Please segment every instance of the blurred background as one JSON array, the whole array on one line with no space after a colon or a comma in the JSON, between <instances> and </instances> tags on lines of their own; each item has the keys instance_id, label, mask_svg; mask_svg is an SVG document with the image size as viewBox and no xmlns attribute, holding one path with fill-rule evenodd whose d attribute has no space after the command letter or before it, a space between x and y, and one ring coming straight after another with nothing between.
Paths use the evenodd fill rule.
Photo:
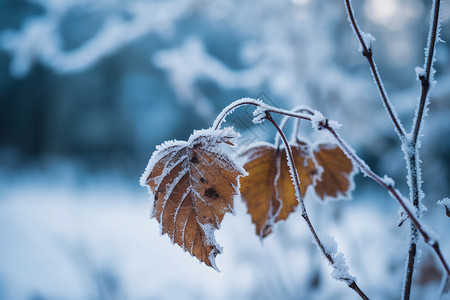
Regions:
<instances>
[{"instance_id":1,"label":"blurred background","mask_svg":"<svg viewBox=\"0 0 450 300\"><path fill-rule=\"evenodd\" d=\"M341 134L378 174L393 177L399 189L408 196L405 164L396 134L383 108L365 60L359 52L356 38L348 23L343 1L315 0L268 1L140 0L0 0L0 299L358 299L350 289L330 277L331 269L317 252L298 213L276 226L274 233L261 243L240 199L236 198L236 216L227 215L215 237L225 250L217 259L220 274L205 266L160 235L156 219L149 219L152 204L146 189L139 186L138 181L156 145L171 139L186 140L194 129L208 128L222 108L241 97L254 97L283 108L307 104L342 124ZM355 177L356 187L351 201L321 203L311 194L305 201L321 236L334 235L361 287L373 299L400 299L407 246L408 225L398 228L398 205L379 187L359 174ZM406 128L410 129L420 87L413 69L423 65L431 2L423 0L355 0L353 4L360 27L375 37L374 56L388 92ZM424 220L441 238L443 252L450 260L450 220L436 201L450 195L450 46L441 42L437 47L436 84L423 133L421 152L426 211ZM413 287L413 299L433 299L438 297L442 271L431 252L420 242L421 252ZM243 107L226 120L242 133L241 148L257 140L273 141L273 130L266 124L256 126L251 123L251 110ZM442 40L450 41L450 4L447 0L442 7ZM301 124L301 134L313 140L309 124Z\"/></svg>"}]
</instances>

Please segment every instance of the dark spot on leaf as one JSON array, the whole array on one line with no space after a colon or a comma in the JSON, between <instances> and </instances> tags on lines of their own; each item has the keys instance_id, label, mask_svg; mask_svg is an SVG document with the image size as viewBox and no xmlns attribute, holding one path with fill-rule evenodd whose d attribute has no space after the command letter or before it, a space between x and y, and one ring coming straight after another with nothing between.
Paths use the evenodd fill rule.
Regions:
<instances>
[{"instance_id":1,"label":"dark spot on leaf","mask_svg":"<svg viewBox=\"0 0 450 300\"><path fill-rule=\"evenodd\" d=\"M207 189L206 189L204 193L205 196L209 198L216 199L220 197L220 196L217 191L213 188L212 187Z\"/></svg>"},{"instance_id":2,"label":"dark spot on leaf","mask_svg":"<svg viewBox=\"0 0 450 300\"><path fill-rule=\"evenodd\" d=\"M197 164L196 163L200 162L199 161L197 157L198 156L194 156L190 159L191 163Z\"/></svg>"}]
</instances>

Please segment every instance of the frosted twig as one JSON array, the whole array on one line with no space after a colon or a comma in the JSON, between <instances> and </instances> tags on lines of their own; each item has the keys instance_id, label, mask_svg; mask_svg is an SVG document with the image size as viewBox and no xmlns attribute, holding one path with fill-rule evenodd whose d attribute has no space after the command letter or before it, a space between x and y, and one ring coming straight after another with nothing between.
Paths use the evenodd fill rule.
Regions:
<instances>
[{"instance_id":1,"label":"frosted twig","mask_svg":"<svg viewBox=\"0 0 450 300\"><path fill-rule=\"evenodd\" d=\"M413 126L412 132L411 145L414 146L416 145L418 139L422 121L427 104L428 93L430 85L434 80L434 73L433 64L435 60L435 51L436 45L439 40L440 22L439 18L440 10L440 0L434 0L433 2L431 20L430 27L427 44L427 47L425 51L425 62L422 71L424 71L417 75L421 83L421 92Z\"/></svg>"},{"instance_id":2,"label":"frosted twig","mask_svg":"<svg viewBox=\"0 0 450 300\"><path fill-rule=\"evenodd\" d=\"M412 202L415 207L419 209L420 203L420 195L422 194L421 183L421 174L419 154L418 143L422 122L428 103L428 95L430 87L434 85L434 78L433 80L434 71L433 66L436 44L439 39L439 24L440 0L434 0L431 12L431 21L428 36L427 46L425 52L425 60L423 68L416 68L416 74L421 83L421 90L418 104L416 110L408 144L404 144L403 148L408 167L408 177ZM417 244L417 229L413 226L411 226L409 238L409 247L407 265L404 282L403 291L403 299L406 300L410 299L410 295L413 275Z\"/></svg>"},{"instance_id":3,"label":"frosted twig","mask_svg":"<svg viewBox=\"0 0 450 300\"><path fill-rule=\"evenodd\" d=\"M359 28L356 22L350 0L345 0L346 7L349 21L360 43L361 51L363 55L367 60L369 64L370 68L372 74L379 92L380 96L398 135L403 142L406 135L405 130L395 110L388 97L383 84L375 63L373 57L373 51L371 45L366 45L366 40L373 41L373 36L371 39L363 38L369 34L367 34L362 32Z\"/></svg>"},{"instance_id":4,"label":"frosted twig","mask_svg":"<svg viewBox=\"0 0 450 300\"><path fill-rule=\"evenodd\" d=\"M343 268L341 264L343 259L342 254L338 255L335 251L331 251L326 248L318 236L308 216L300 188L300 182L292 152L290 146L284 133L273 119L268 111L265 118L273 124L280 136L285 146L287 159L291 175L291 179L295 189L295 193L301 209L301 213L303 218L307 224L310 231L313 237L314 242L333 268L333 276L337 280L344 282L352 289L363 299L369 299L359 287L356 282L355 277L348 274L347 267ZM337 260L339 257L339 263Z\"/></svg>"},{"instance_id":5,"label":"frosted twig","mask_svg":"<svg viewBox=\"0 0 450 300\"><path fill-rule=\"evenodd\" d=\"M348 157L353 160L363 173L387 190L392 197L399 203L411 221L413 225L423 237L425 243L429 245L434 251L444 268L448 276L450 276L450 268L440 249L438 241L434 234L418 218L415 213L418 210L395 188L392 181L386 181L370 169L366 163L356 155L354 151L348 145L326 121L323 125L323 129L328 130L335 139L341 148Z\"/></svg>"},{"instance_id":6,"label":"frosted twig","mask_svg":"<svg viewBox=\"0 0 450 300\"><path fill-rule=\"evenodd\" d=\"M243 98L233 102L223 109L216 118L212 127L217 130L225 120L226 116L233 112L237 108L244 105L252 105L258 107L257 114L254 119L254 122L258 122L263 121L266 112L272 113L276 113L291 117L299 118L311 121L310 115L309 113L311 110L306 111L307 107L305 110L306 114L294 112L270 106L266 104L262 101L257 99L249 98Z\"/></svg>"}]
</instances>

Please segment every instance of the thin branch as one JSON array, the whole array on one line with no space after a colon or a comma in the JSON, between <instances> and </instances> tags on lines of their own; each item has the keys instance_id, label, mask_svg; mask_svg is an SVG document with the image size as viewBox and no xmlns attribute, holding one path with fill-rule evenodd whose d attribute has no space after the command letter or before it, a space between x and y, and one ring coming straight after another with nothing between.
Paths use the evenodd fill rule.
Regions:
<instances>
[{"instance_id":1,"label":"thin branch","mask_svg":"<svg viewBox=\"0 0 450 300\"><path fill-rule=\"evenodd\" d=\"M440 10L440 0L433 1L432 16L432 20L428 38L428 43L426 53L424 68L425 73L419 77L421 84L421 93L418 108L417 108L415 121L413 125L412 133L411 146L414 147L417 145L417 141L419 134L424 112L426 105L430 82L433 78L433 67L434 55L437 41L438 41L439 18Z\"/></svg>"},{"instance_id":2,"label":"thin branch","mask_svg":"<svg viewBox=\"0 0 450 300\"><path fill-rule=\"evenodd\" d=\"M300 204L302 216L307 224L310 231L317 246L333 268L336 268L335 261L332 256L325 248L323 244L317 234L308 216L300 188L300 182L298 174L295 165L295 163L291 149L286 137L283 132L271 116L269 112L266 112L266 119L270 121L277 130L282 140L285 145L287 157L294 187L297 198ZM369 299L362 291L359 287L356 282L353 278L339 278L339 280L344 282L352 289L363 299Z\"/></svg>"},{"instance_id":3,"label":"thin branch","mask_svg":"<svg viewBox=\"0 0 450 300\"><path fill-rule=\"evenodd\" d=\"M405 130L392 105L388 97L383 84L375 63L373 57L373 53L371 48L366 45L365 41L355 19L353 11L350 0L345 0L346 8L351 26L356 34L362 48L362 53L366 58L369 64L370 68L372 74L379 92L380 96L397 133L402 141L403 141L406 135Z\"/></svg>"},{"instance_id":4,"label":"thin branch","mask_svg":"<svg viewBox=\"0 0 450 300\"><path fill-rule=\"evenodd\" d=\"M346 155L353 160L363 173L365 174L384 188L396 199L408 216L412 223L422 236L425 243L429 245L434 251L438 258L441 262L448 276L450 276L450 270L449 266L440 250L439 244L436 238L433 237L429 230L414 214L415 208L399 191L395 189L392 183L382 178L371 170L350 148L342 138L337 134L335 130L328 125L328 121L323 124L324 129L328 130L338 143Z\"/></svg>"}]
</instances>

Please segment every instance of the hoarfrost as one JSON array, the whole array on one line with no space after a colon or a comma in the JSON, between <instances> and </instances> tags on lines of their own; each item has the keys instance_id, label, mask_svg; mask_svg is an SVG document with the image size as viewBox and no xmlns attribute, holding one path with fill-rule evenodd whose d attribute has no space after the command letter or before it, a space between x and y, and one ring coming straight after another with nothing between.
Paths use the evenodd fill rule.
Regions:
<instances>
[{"instance_id":1,"label":"hoarfrost","mask_svg":"<svg viewBox=\"0 0 450 300\"><path fill-rule=\"evenodd\" d=\"M446 214L449 218L450 216L450 198L447 198L447 197L437 202L437 204L443 206L445 209Z\"/></svg>"},{"instance_id":2,"label":"hoarfrost","mask_svg":"<svg viewBox=\"0 0 450 300\"><path fill-rule=\"evenodd\" d=\"M383 179L382 179L384 183L388 186L393 187L395 186L395 181L393 179L386 175L384 175Z\"/></svg>"},{"instance_id":3,"label":"hoarfrost","mask_svg":"<svg viewBox=\"0 0 450 300\"><path fill-rule=\"evenodd\" d=\"M339 281L343 281L347 283L356 282L356 278L349 274L349 269L346 263L345 257L342 252L338 252L338 246L333 236L328 236L322 241L324 247L326 251L331 257L333 261L332 268L333 266L332 276L335 280Z\"/></svg>"},{"instance_id":4,"label":"hoarfrost","mask_svg":"<svg viewBox=\"0 0 450 300\"><path fill-rule=\"evenodd\" d=\"M419 80L420 78L425 76L425 69L422 67L416 67L415 69L416 75L416 79Z\"/></svg>"},{"instance_id":5,"label":"hoarfrost","mask_svg":"<svg viewBox=\"0 0 450 300\"><path fill-rule=\"evenodd\" d=\"M260 106L266 105L262 100L245 97L235 101L230 104L223 109L216 118L213 124L212 128L219 128L221 124L221 123L226 122L226 117L230 114L238 107L245 104Z\"/></svg>"},{"instance_id":6,"label":"hoarfrost","mask_svg":"<svg viewBox=\"0 0 450 300\"><path fill-rule=\"evenodd\" d=\"M314 130L318 131L322 129L322 124L324 124L326 120L322 113L316 110L312 116L310 117L311 119L311 125Z\"/></svg>"},{"instance_id":7,"label":"hoarfrost","mask_svg":"<svg viewBox=\"0 0 450 300\"><path fill-rule=\"evenodd\" d=\"M186 239L182 238L183 243L174 239L175 228L173 232L164 231L166 224L177 224L179 211L185 198L192 197L192 210L197 214L199 206L211 210L213 217L206 223L202 223L196 215L198 230L203 231L204 237L202 244L213 246L208 255L209 262L215 270L219 271L215 263L215 257L223 251L214 238L214 231L220 228L220 220L218 214L211 209L211 205L199 192L199 183L204 177L201 170L195 164L202 160L212 165L206 167L224 169L236 174L236 182L230 182L231 186L235 192L230 197L239 193L239 176L247 175L244 170L228 157L225 145L232 146L239 136L230 126L220 130L208 129L197 130L193 132L187 141L169 141L157 146L140 180L140 184L147 187L155 202L157 199L154 193L160 190L163 180L171 180L165 184L163 193L164 197L159 199L162 206L159 210L160 215L153 212L151 217L157 217L160 224L160 234L166 232L173 243L179 244L183 249L194 256L193 249L185 249ZM171 221L164 217L167 211L166 206L170 201L173 208L175 202L176 207ZM188 174L189 182L186 186L176 189L182 181ZM229 204L221 211L234 213L233 206ZM213 155L215 159L212 164L204 155ZM182 194L181 199L170 200L174 194ZM195 255L200 261L206 262L196 254ZM181 230L183 237L185 229ZM195 150L197 155L192 155ZM192 175L192 171L198 176ZM174 169L177 173L173 174Z\"/></svg>"},{"instance_id":8,"label":"hoarfrost","mask_svg":"<svg viewBox=\"0 0 450 300\"><path fill-rule=\"evenodd\" d=\"M336 130L340 129L342 125L336 121L325 118L321 112L316 110L313 115L309 116L309 117L311 121L311 125L314 130L318 131L322 130L324 125L327 124L331 129Z\"/></svg>"},{"instance_id":9,"label":"hoarfrost","mask_svg":"<svg viewBox=\"0 0 450 300\"><path fill-rule=\"evenodd\" d=\"M376 39L374 38L372 34L361 31L361 36L366 47L369 51L372 49L373 43ZM359 46L359 52L363 53L363 49L364 50L361 44Z\"/></svg>"},{"instance_id":10,"label":"hoarfrost","mask_svg":"<svg viewBox=\"0 0 450 300\"><path fill-rule=\"evenodd\" d=\"M440 205L441 205L447 208L450 208L450 198L447 197L443 199L438 201L437 204Z\"/></svg>"},{"instance_id":11,"label":"hoarfrost","mask_svg":"<svg viewBox=\"0 0 450 300\"><path fill-rule=\"evenodd\" d=\"M258 124L263 122L267 115L267 112L269 108L265 103L262 103L253 111L253 115L254 117L252 121L254 124Z\"/></svg>"}]
</instances>

